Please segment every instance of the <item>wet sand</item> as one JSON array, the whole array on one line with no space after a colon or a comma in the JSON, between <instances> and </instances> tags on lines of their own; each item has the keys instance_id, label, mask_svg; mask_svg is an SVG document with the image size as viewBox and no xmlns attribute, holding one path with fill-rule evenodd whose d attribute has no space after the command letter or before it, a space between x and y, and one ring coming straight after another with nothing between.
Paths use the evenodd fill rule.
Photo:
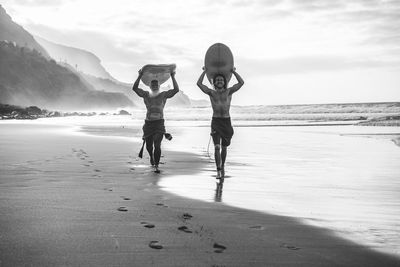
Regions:
<instances>
[{"instance_id":1,"label":"wet sand","mask_svg":"<svg viewBox=\"0 0 400 267\"><path fill-rule=\"evenodd\" d=\"M400 216L400 184L398 179L400 171L400 149L392 142L393 137L400 136L400 129L395 127L336 126L311 127L235 127L235 134L228 152L226 167L226 178L223 186L215 187L215 165L211 159L207 168L195 175L162 177L158 183L162 189L184 197L212 202L219 201L231 206L279 215L295 217L305 223L330 229L340 236L379 251L400 256L400 230L399 226ZM200 155L206 154L209 131L208 127L181 127L173 142L167 143L169 149L177 151L191 151ZM209 155L213 159L213 147L210 143Z\"/></svg>"},{"instance_id":2,"label":"wet sand","mask_svg":"<svg viewBox=\"0 0 400 267\"><path fill-rule=\"evenodd\" d=\"M0 122L0 230L0 266L7 266L187 266L333 266L400 266L400 260L391 256L376 252L336 236L329 230L305 225L293 218L262 213L227 206L220 203L210 203L182 198L161 190L156 184L160 176L175 175L195 175L207 165L208 159L191 153L175 151L164 151L161 165L163 172L159 175L152 172L146 159L138 159L136 155L141 144L124 138L100 137L72 134L69 126L45 125L38 123L8 123Z\"/></svg>"}]
</instances>

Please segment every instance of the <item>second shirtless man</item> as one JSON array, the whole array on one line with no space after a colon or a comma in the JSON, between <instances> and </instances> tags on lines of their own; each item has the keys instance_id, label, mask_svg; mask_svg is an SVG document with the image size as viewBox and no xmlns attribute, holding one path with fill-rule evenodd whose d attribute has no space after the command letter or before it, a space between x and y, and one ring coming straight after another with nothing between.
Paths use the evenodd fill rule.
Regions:
<instances>
[{"instance_id":1,"label":"second shirtless man","mask_svg":"<svg viewBox=\"0 0 400 267\"><path fill-rule=\"evenodd\" d=\"M147 109L145 123L143 127L143 140L150 157L150 164L155 167L155 172L159 174L159 163L161 155L161 144L164 134L167 139L172 139L171 135L167 134L165 129L163 112L166 101L168 98L172 98L175 94L179 92L179 87L175 79L175 72L171 72L171 77L173 84L173 89L166 91L160 92L160 87L158 81L156 80L151 81L150 86L151 92L146 91L138 87L143 74L144 73L139 69L139 75L133 86L132 90L140 97L143 99ZM139 155L140 157L143 151L143 146Z\"/></svg>"},{"instance_id":2,"label":"second shirtless man","mask_svg":"<svg viewBox=\"0 0 400 267\"><path fill-rule=\"evenodd\" d=\"M227 82L225 77L220 74L215 75L213 81L214 89L212 89L203 84L203 80L207 70L203 67L203 71L198 80L197 85L205 94L209 95L213 111L213 115L211 125L211 135L213 139L215 150L215 159L217 171L217 179L223 178L225 175L225 171L224 167L227 154L227 148L230 144L234 132L231 123L230 114L229 112L232 98L232 94L239 90L243 86L244 82L238 73L233 68L232 73L239 82L231 87L227 88Z\"/></svg>"}]
</instances>

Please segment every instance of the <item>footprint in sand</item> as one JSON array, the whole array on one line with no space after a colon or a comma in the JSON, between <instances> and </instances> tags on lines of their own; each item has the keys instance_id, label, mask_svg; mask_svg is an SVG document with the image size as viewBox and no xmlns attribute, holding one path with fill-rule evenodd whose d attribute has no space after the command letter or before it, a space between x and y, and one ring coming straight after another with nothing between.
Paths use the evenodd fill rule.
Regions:
<instances>
[{"instance_id":1,"label":"footprint in sand","mask_svg":"<svg viewBox=\"0 0 400 267\"><path fill-rule=\"evenodd\" d=\"M281 247L282 247L292 250L299 250L300 248L293 245L291 245L283 243L282 245L281 243Z\"/></svg>"},{"instance_id":2,"label":"footprint in sand","mask_svg":"<svg viewBox=\"0 0 400 267\"><path fill-rule=\"evenodd\" d=\"M93 170L96 172L101 172L101 170L95 169Z\"/></svg>"},{"instance_id":3,"label":"footprint in sand","mask_svg":"<svg viewBox=\"0 0 400 267\"><path fill-rule=\"evenodd\" d=\"M126 212L129 210L125 207L122 206L117 209L117 210L122 212Z\"/></svg>"},{"instance_id":4,"label":"footprint in sand","mask_svg":"<svg viewBox=\"0 0 400 267\"><path fill-rule=\"evenodd\" d=\"M215 248L214 252L217 253L221 253L228 248L224 247L226 246L216 243L214 243L213 248Z\"/></svg>"},{"instance_id":5,"label":"footprint in sand","mask_svg":"<svg viewBox=\"0 0 400 267\"><path fill-rule=\"evenodd\" d=\"M257 230L262 230L266 229L262 226L258 225L249 227L250 229Z\"/></svg>"},{"instance_id":6,"label":"footprint in sand","mask_svg":"<svg viewBox=\"0 0 400 267\"><path fill-rule=\"evenodd\" d=\"M132 200L128 197L126 197L122 196L121 198L124 200Z\"/></svg>"},{"instance_id":7,"label":"footprint in sand","mask_svg":"<svg viewBox=\"0 0 400 267\"><path fill-rule=\"evenodd\" d=\"M182 231L186 233L192 233L191 229L190 231L189 228L186 226L182 226L178 227L178 230Z\"/></svg>"},{"instance_id":8,"label":"footprint in sand","mask_svg":"<svg viewBox=\"0 0 400 267\"><path fill-rule=\"evenodd\" d=\"M156 227L154 226L156 225L145 222L141 222L141 224L145 227L150 229Z\"/></svg>"},{"instance_id":9,"label":"footprint in sand","mask_svg":"<svg viewBox=\"0 0 400 267\"><path fill-rule=\"evenodd\" d=\"M160 243L159 245L159 241L150 241L149 246L150 248L157 249L162 249L163 247Z\"/></svg>"},{"instance_id":10,"label":"footprint in sand","mask_svg":"<svg viewBox=\"0 0 400 267\"><path fill-rule=\"evenodd\" d=\"M184 213L182 216L182 217L184 220L188 220L192 218L193 216L192 215L188 213Z\"/></svg>"}]
</instances>

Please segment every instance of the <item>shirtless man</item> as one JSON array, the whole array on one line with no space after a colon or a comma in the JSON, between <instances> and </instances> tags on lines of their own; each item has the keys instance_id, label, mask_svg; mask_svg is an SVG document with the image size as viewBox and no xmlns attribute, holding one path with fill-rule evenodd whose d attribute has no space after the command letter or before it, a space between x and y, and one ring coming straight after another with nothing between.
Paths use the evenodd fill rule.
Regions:
<instances>
[{"instance_id":1,"label":"shirtless man","mask_svg":"<svg viewBox=\"0 0 400 267\"><path fill-rule=\"evenodd\" d=\"M233 68L232 73L239 82L231 87L227 88L226 78L220 74L214 75L213 81L214 89L211 89L202 83L207 70L203 67L203 71L198 80L197 85L205 94L209 95L212 104L213 114L211 125L211 136L212 136L215 148L215 159L217 171L217 179L223 178L225 175L225 171L224 166L227 154L227 148L230 144L234 132L231 123L230 114L229 112L232 98L232 94L239 90L243 86L244 82L238 73Z\"/></svg>"},{"instance_id":2,"label":"shirtless man","mask_svg":"<svg viewBox=\"0 0 400 267\"><path fill-rule=\"evenodd\" d=\"M164 123L164 118L163 113L164 107L168 98L172 98L179 91L179 87L175 79L175 71L170 73L173 84L173 89L166 91L160 92L159 82L156 80L151 81L150 86L151 92L145 91L138 87L143 74L142 70L139 70L139 75L133 86L132 90L140 97L142 97L147 109L145 123L143 127L143 140L144 140L141 152L139 154L140 158L143 151L143 147L145 143L150 157L150 164L155 167L155 172L159 174L159 163L161 155L161 142L164 135L169 140L172 138L170 134L166 133Z\"/></svg>"}]
</instances>

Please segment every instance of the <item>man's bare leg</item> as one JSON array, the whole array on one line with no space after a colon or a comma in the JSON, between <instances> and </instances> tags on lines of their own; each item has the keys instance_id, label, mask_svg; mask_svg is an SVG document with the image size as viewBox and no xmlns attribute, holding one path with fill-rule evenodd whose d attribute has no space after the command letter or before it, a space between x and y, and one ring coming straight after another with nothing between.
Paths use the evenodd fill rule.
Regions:
<instances>
[{"instance_id":1,"label":"man's bare leg","mask_svg":"<svg viewBox=\"0 0 400 267\"><path fill-rule=\"evenodd\" d=\"M221 145L217 144L215 146L215 154L214 152L215 159L217 170L217 178L221 178L221 157L220 146Z\"/></svg>"},{"instance_id":2,"label":"man's bare leg","mask_svg":"<svg viewBox=\"0 0 400 267\"><path fill-rule=\"evenodd\" d=\"M227 148L226 146L222 146L221 151L221 162L222 160L221 168L221 176L223 177L225 176L225 172L224 167L227 154Z\"/></svg>"},{"instance_id":3,"label":"man's bare leg","mask_svg":"<svg viewBox=\"0 0 400 267\"><path fill-rule=\"evenodd\" d=\"M154 158L155 168L155 172L158 173L160 172L158 168L159 163L161 155L161 143L163 138L163 134L155 134L154 137Z\"/></svg>"},{"instance_id":4,"label":"man's bare leg","mask_svg":"<svg viewBox=\"0 0 400 267\"><path fill-rule=\"evenodd\" d=\"M151 136L147 138L146 137L145 143L146 141L146 150L148 151L150 158L150 163L153 167L154 165L153 148L153 137Z\"/></svg>"}]
</instances>

